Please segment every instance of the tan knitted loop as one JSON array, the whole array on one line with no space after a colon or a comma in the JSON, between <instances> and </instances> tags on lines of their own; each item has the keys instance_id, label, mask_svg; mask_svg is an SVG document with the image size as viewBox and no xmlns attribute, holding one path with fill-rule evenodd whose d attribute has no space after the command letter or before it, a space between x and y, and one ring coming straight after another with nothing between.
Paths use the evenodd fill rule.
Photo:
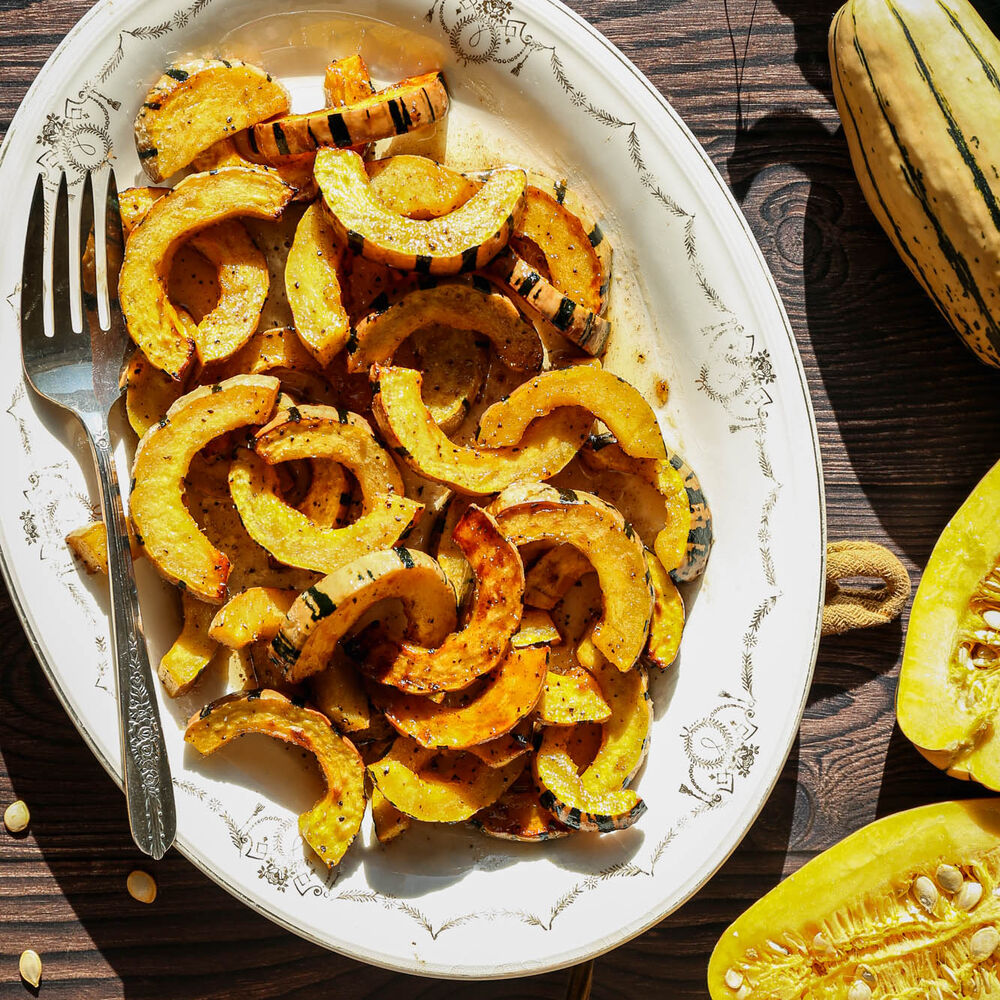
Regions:
<instances>
[{"instance_id":1,"label":"tan knitted loop","mask_svg":"<svg viewBox=\"0 0 1000 1000\"><path fill-rule=\"evenodd\" d=\"M822 618L822 632L824 636L885 624L897 618L902 611L911 592L911 581L907 571L898 558L883 546L871 542L855 540L845 540L827 544L826 595ZM883 585L876 589L845 586L841 582L852 578L881 580Z\"/></svg>"}]
</instances>

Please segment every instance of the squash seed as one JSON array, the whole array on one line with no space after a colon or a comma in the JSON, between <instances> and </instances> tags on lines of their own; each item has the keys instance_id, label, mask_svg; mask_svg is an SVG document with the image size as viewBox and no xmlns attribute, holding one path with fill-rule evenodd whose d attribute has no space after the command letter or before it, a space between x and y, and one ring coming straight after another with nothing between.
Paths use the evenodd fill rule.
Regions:
<instances>
[{"instance_id":1,"label":"squash seed","mask_svg":"<svg viewBox=\"0 0 1000 1000\"><path fill-rule=\"evenodd\" d=\"M20 954L19 965L19 972L22 979L32 987L37 988L40 983L42 972L42 963L39 954L31 949L27 949Z\"/></svg>"},{"instance_id":2,"label":"squash seed","mask_svg":"<svg viewBox=\"0 0 1000 1000\"><path fill-rule=\"evenodd\" d=\"M980 883L973 881L967 881L962 887L956 895L953 901L955 906L959 909L965 911L970 911L977 906L981 899L983 894L983 888Z\"/></svg>"},{"instance_id":3,"label":"squash seed","mask_svg":"<svg viewBox=\"0 0 1000 1000\"><path fill-rule=\"evenodd\" d=\"M9 832L17 834L22 832L28 827L30 820L30 814L26 803L22 800L16 800L8 805L3 816L4 823Z\"/></svg>"},{"instance_id":4,"label":"squash seed","mask_svg":"<svg viewBox=\"0 0 1000 1000\"><path fill-rule=\"evenodd\" d=\"M942 864L936 869L935 878L942 889L950 893L954 893L961 889L964 880L961 871L955 866L948 864Z\"/></svg>"},{"instance_id":5,"label":"squash seed","mask_svg":"<svg viewBox=\"0 0 1000 1000\"><path fill-rule=\"evenodd\" d=\"M1000 944L1000 933L992 925L981 928L973 934L970 940L970 958L975 962L983 962L991 956Z\"/></svg>"},{"instance_id":6,"label":"squash seed","mask_svg":"<svg viewBox=\"0 0 1000 1000\"><path fill-rule=\"evenodd\" d=\"M1000 629L1000 610L994 609L990 609L982 613L982 618L987 625L994 629Z\"/></svg>"},{"instance_id":7,"label":"squash seed","mask_svg":"<svg viewBox=\"0 0 1000 1000\"><path fill-rule=\"evenodd\" d=\"M821 933L817 933L812 940L812 946L815 951L825 955L831 955L835 953L835 949L827 938Z\"/></svg>"},{"instance_id":8,"label":"squash seed","mask_svg":"<svg viewBox=\"0 0 1000 1000\"><path fill-rule=\"evenodd\" d=\"M770 939L768 939L766 943L769 948L776 954L783 956L788 956L790 953L788 949L782 945Z\"/></svg>"},{"instance_id":9,"label":"squash seed","mask_svg":"<svg viewBox=\"0 0 1000 1000\"><path fill-rule=\"evenodd\" d=\"M726 973L724 979L726 985L733 990L737 990L743 985L744 979L743 974L734 968L730 968Z\"/></svg>"},{"instance_id":10,"label":"squash seed","mask_svg":"<svg viewBox=\"0 0 1000 1000\"><path fill-rule=\"evenodd\" d=\"M933 912L939 898L939 893L931 880L926 876L919 876L914 882L913 887L914 895L921 907L929 913Z\"/></svg>"},{"instance_id":11,"label":"squash seed","mask_svg":"<svg viewBox=\"0 0 1000 1000\"><path fill-rule=\"evenodd\" d=\"M127 889L130 895L138 901L147 904L153 903L157 894L157 885L152 876L142 870L133 870L127 878Z\"/></svg>"},{"instance_id":12,"label":"squash seed","mask_svg":"<svg viewBox=\"0 0 1000 1000\"><path fill-rule=\"evenodd\" d=\"M736 995L736 1000L748 1000L752 993L751 989L748 985L744 984L739 990Z\"/></svg>"},{"instance_id":13,"label":"squash seed","mask_svg":"<svg viewBox=\"0 0 1000 1000\"><path fill-rule=\"evenodd\" d=\"M847 1000L871 1000L873 994L869 985L862 980L858 979L852 984L847 994Z\"/></svg>"}]
</instances>

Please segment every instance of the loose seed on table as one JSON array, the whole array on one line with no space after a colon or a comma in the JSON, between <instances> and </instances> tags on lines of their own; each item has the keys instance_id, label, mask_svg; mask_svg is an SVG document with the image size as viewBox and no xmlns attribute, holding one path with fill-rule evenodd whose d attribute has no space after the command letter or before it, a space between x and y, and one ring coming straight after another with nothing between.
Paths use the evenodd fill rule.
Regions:
<instances>
[{"instance_id":1,"label":"loose seed on table","mask_svg":"<svg viewBox=\"0 0 1000 1000\"><path fill-rule=\"evenodd\" d=\"M22 952L19 961L19 973L23 980L33 987L37 988L40 983L42 972L42 963L39 955L34 950L28 949Z\"/></svg>"},{"instance_id":2,"label":"loose seed on table","mask_svg":"<svg viewBox=\"0 0 1000 1000\"><path fill-rule=\"evenodd\" d=\"M964 880L961 872L957 867L947 864L942 864L937 869L935 875L937 881L941 888L950 893L955 893L961 888Z\"/></svg>"},{"instance_id":3,"label":"loose seed on table","mask_svg":"<svg viewBox=\"0 0 1000 1000\"><path fill-rule=\"evenodd\" d=\"M14 833L21 833L28 827L30 820L30 814L26 803L22 800L16 800L8 805L4 813L4 823L9 832Z\"/></svg>"},{"instance_id":4,"label":"loose seed on table","mask_svg":"<svg viewBox=\"0 0 1000 1000\"><path fill-rule=\"evenodd\" d=\"M983 962L992 955L1000 944L1000 933L993 926L985 926L974 933L970 941L970 958L975 962Z\"/></svg>"},{"instance_id":5,"label":"loose seed on table","mask_svg":"<svg viewBox=\"0 0 1000 1000\"><path fill-rule=\"evenodd\" d=\"M977 906L981 899L983 894L983 886L979 883L974 881L970 881L965 883L953 899L954 904L959 910L970 911Z\"/></svg>"},{"instance_id":6,"label":"loose seed on table","mask_svg":"<svg viewBox=\"0 0 1000 1000\"><path fill-rule=\"evenodd\" d=\"M913 888L915 897L919 904L923 908L929 913L933 911L939 899L939 893L931 880L926 876L920 876L914 881Z\"/></svg>"},{"instance_id":7,"label":"loose seed on table","mask_svg":"<svg viewBox=\"0 0 1000 1000\"><path fill-rule=\"evenodd\" d=\"M157 893L157 885L153 877L144 871L134 870L129 875L127 879L127 888L130 895L139 902L150 904L155 900Z\"/></svg>"}]
</instances>

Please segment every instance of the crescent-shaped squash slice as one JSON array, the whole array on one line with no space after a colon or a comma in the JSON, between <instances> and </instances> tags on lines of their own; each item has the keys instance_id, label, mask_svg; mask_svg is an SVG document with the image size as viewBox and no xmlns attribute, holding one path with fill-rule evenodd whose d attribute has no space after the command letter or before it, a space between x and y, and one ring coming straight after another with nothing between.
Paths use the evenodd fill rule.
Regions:
<instances>
[{"instance_id":1,"label":"crescent-shaped squash slice","mask_svg":"<svg viewBox=\"0 0 1000 1000\"><path fill-rule=\"evenodd\" d=\"M351 488L344 469L340 464L330 460L318 459L311 462L311 476L308 488L296 507L312 521L322 526L341 527L348 523L348 516L352 502Z\"/></svg>"},{"instance_id":2,"label":"crescent-shaped squash slice","mask_svg":"<svg viewBox=\"0 0 1000 1000\"><path fill-rule=\"evenodd\" d=\"M331 573L303 593L289 611L281 630L272 643L272 657L290 682L297 682L325 668L337 644L369 608L388 598L399 598L409 620L408 637L421 645L432 646L455 628L457 615L453 590L434 560L422 552L399 547L367 554Z\"/></svg>"},{"instance_id":3,"label":"crescent-shaped squash slice","mask_svg":"<svg viewBox=\"0 0 1000 1000\"><path fill-rule=\"evenodd\" d=\"M458 605L463 608L475 585L475 575L462 549L454 539L454 529L472 504L472 498L452 494L446 502L440 536L437 541L435 556L444 573L454 588Z\"/></svg>"},{"instance_id":4,"label":"crescent-shaped squash slice","mask_svg":"<svg viewBox=\"0 0 1000 1000\"><path fill-rule=\"evenodd\" d=\"M386 493L375 498L370 509L360 519L344 527L328 527L315 523L281 496L280 481L276 470L253 452L241 448L232 464L229 475L230 492L246 530L255 541L286 565L328 573L363 555L392 546L420 515L423 505L394 494Z\"/></svg>"},{"instance_id":5,"label":"crescent-shaped squash slice","mask_svg":"<svg viewBox=\"0 0 1000 1000\"><path fill-rule=\"evenodd\" d=\"M594 469L606 469L635 476L649 484L664 498L666 524L656 535L653 545L656 555L677 583L691 581L704 572L713 540L711 513L698 477L680 455L668 449L668 461L637 459L626 454L610 434L591 437L580 453L584 463Z\"/></svg>"},{"instance_id":6,"label":"crescent-shaped squash slice","mask_svg":"<svg viewBox=\"0 0 1000 1000\"><path fill-rule=\"evenodd\" d=\"M491 767L497 768L506 766L516 759L523 756L533 749L532 742L533 722L530 716L521 720L507 733L468 748L468 752L474 755Z\"/></svg>"},{"instance_id":7,"label":"crescent-shaped squash slice","mask_svg":"<svg viewBox=\"0 0 1000 1000\"><path fill-rule=\"evenodd\" d=\"M538 791L533 789L519 789L515 787L509 790L494 803L472 817L471 823L486 835L499 839L528 843L534 843L567 837L570 831L542 806Z\"/></svg>"},{"instance_id":8,"label":"crescent-shaped squash slice","mask_svg":"<svg viewBox=\"0 0 1000 1000\"><path fill-rule=\"evenodd\" d=\"M204 669L212 659L217 649L217 642L209 635L209 627L215 608L187 593L182 593L183 626L179 635L161 659L158 670L159 676L170 697L180 696L190 690Z\"/></svg>"},{"instance_id":9,"label":"crescent-shaped squash slice","mask_svg":"<svg viewBox=\"0 0 1000 1000\"><path fill-rule=\"evenodd\" d=\"M314 703L342 732L358 732L367 730L372 724L371 708L363 680L355 664L341 648L336 648L325 669L310 678L309 685Z\"/></svg>"},{"instance_id":10,"label":"crescent-shaped squash slice","mask_svg":"<svg viewBox=\"0 0 1000 1000\"><path fill-rule=\"evenodd\" d=\"M645 549L645 555L654 597L647 649L647 657L656 667L667 668L674 660L678 653L685 621L685 610L683 599L672 580L655 554Z\"/></svg>"},{"instance_id":11,"label":"crescent-shaped squash slice","mask_svg":"<svg viewBox=\"0 0 1000 1000\"><path fill-rule=\"evenodd\" d=\"M326 367L348 342L350 323L342 299L340 279L344 249L337 241L334 229L319 202L314 202L304 213L297 226L285 267L285 289L299 337L321 365Z\"/></svg>"},{"instance_id":12,"label":"crescent-shaped squash slice","mask_svg":"<svg viewBox=\"0 0 1000 1000\"><path fill-rule=\"evenodd\" d=\"M389 210L371 189L363 162L356 153L326 149L317 154L315 170L316 178L339 237L353 251L373 260L405 270L444 275L475 270L486 266L506 244L523 211L525 182L524 172L516 169L495 171L481 189L461 207L445 216L429 220L409 219Z\"/></svg>"},{"instance_id":13,"label":"crescent-shaped squash slice","mask_svg":"<svg viewBox=\"0 0 1000 1000\"><path fill-rule=\"evenodd\" d=\"M184 385L148 362L140 350L135 350L124 372L126 416L131 427L140 438L153 426L158 423L169 408L184 392Z\"/></svg>"},{"instance_id":14,"label":"crescent-shaped squash slice","mask_svg":"<svg viewBox=\"0 0 1000 1000\"><path fill-rule=\"evenodd\" d=\"M412 820L393 806L377 788L373 788L371 796L371 807L373 824L377 840L381 845L390 842L410 828Z\"/></svg>"},{"instance_id":15,"label":"crescent-shaped squash slice","mask_svg":"<svg viewBox=\"0 0 1000 1000\"><path fill-rule=\"evenodd\" d=\"M493 448L514 445L519 441L530 423L560 407L577 406L587 408L614 433L622 450L627 454L637 458L666 459L667 455L655 414L640 392L629 383L605 369L592 365L576 365L568 368L542 373L518 386L508 397L493 404L481 416L477 438L482 445Z\"/></svg>"},{"instance_id":16,"label":"crescent-shaped squash slice","mask_svg":"<svg viewBox=\"0 0 1000 1000\"><path fill-rule=\"evenodd\" d=\"M525 604L537 609L551 610L581 577L593 571L593 567L586 555L573 545L564 543L553 547L544 553L526 573Z\"/></svg>"},{"instance_id":17,"label":"crescent-shaped squash slice","mask_svg":"<svg viewBox=\"0 0 1000 1000\"><path fill-rule=\"evenodd\" d=\"M103 521L95 521L71 531L65 536L65 541L75 556L82 561L88 573L99 573L108 575L107 536ZM140 558L143 554L143 548L136 543L130 521L126 523L132 559Z\"/></svg>"},{"instance_id":18,"label":"crescent-shaped squash slice","mask_svg":"<svg viewBox=\"0 0 1000 1000\"><path fill-rule=\"evenodd\" d=\"M159 425L153 426L138 444L133 467L133 486L130 499L130 515L138 538L151 562L166 579L190 590L192 594L211 603L223 602L231 562L201 532L184 503L184 480L193 457L214 438L241 427L267 421L273 410L279 386L277 379L258 375L243 375L194 390L174 402Z\"/></svg>"},{"instance_id":19,"label":"crescent-shaped squash slice","mask_svg":"<svg viewBox=\"0 0 1000 1000\"><path fill-rule=\"evenodd\" d=\"M562 643L562 638L551 617L546 611L535 608L524 608L519 628L516 634L511 637L511 645L515 648L523 648L535 645L558 645ZM592 570L588 561L588 572Z\"/></svg>"},{"instance_id":20,"label":"crescent-shaped squash slice","mask_svg":"<svg viewBox=\"0 0 1000 1000\"><path fill-rule=\"evenodd\" d=\"M604 723L611 718L611 708L603 695L599 684L589 672L581 668L574 668L569 673L561 674L550 671L546 678L542 694L537 706L537 720L546 725L573 725L585 722Z\"/></svg>"},{"instance_id":21,"label":"crescent-shaped squash slice","mask_svg":"<svg viewBox=\"0 0 1000 1000\"><path fill-rule=\"evenodd\" d=\"M481 187L480 183L425 156L403 154L368 162L366 166L372 190L383 204L392 211L412 219L433 219L453 212L467 202Z\"/></svg>"},{"instance_id":22,"label":"crescent-shaped squash slice","mask_svg":"<svg viewBox=\"0 0 1000 1000\"><path fill-rule=\"evenodd\" d=\"M519 312L507 297L499 293L484 279L474 277L471 282L453 281L411 291L392 304L375 300L369 313L354 326L347 347L349 356L348 367L351 371L367 370L372 364L389 361L402 343L417 330L431 323L437 323L483 335L491 342L500 360L511 370L534 372L539 370L543 361L542 345L536 330L523 320Z\"/></svg>"},{"instance_id":23,"label":"crescent-shaped squash slice","mask_svg":"<svg viewBox=\"0 0 1000 1000\"><path fill-rule=\"evenodd\" d=\"M423 371L422 397L432 417L445 434L449 434L460 427L483 391L489 367L488 342L470 338L467 331L431 324L413 334L409 342L416 357L414 366Z\"/></svg>"},{"instance_id":24,"label":"crescent-shaped squash slice","mask_svg":"<svg viewBox=\"0 0 1000 1000\"><path fill-rule=\"evenodd\" d=\"M251 149L269 158L307 153L325 147L335 147L343 151L382 139L404 134L443 118L448 113L450 101L443 74L437 71L404 80L388 88L351 102L305 114L289 115L256 125L249 131Z\"/></svg>"},{"instance_id":25,"label":"crescent-shaped squash slice","mask_svg":"<svg viewBox=\"0 0 1000 1000\"><path fill-rule=\"evenodd\" d=\"M520 650L510 650L492 675L480 686L446 696L442 706L418 695L407 694L390 687L372 685L370 690L374 703L401 734L409 736L422 746L455 749L465 749L506 734L536 706L546 680L548 651L543 646Z\"/></svg>"},{"instance_id":26,"label":"crescent-shaped squash slice","mask_svg":"<svg viewBox=\"0 0 1000 1000\"><path fill-rule=\"evenodd\" d=\"M591 762L581 775L584 786L592 791L603 792L628 787L646 757L652 720L652 702L648 692L648 676L643 666L623 674L601 657L593 668L593 674L611 711L611 715L601 728L601 744Z\"/></svg>"},{"instance_id":27,"label":"crescent-shaped squash slice","mask_svg":"<svg viewBox=\"0 0 1000 1000\"><path fill-rule=\"evenodd\" d=\"M299 816L299 829L303 838L329 868L340 862L358 832L366 806L364 790L364 765L353 744L334 730L328 720L317 711L297 705L280 693L265 689L228 695L211 703L190 719L184 739L204 755L211 754L235 738L247 734L262 734L302 748L315 756L326 784L326 793L313 807Z\"/></svg>"},{"instance_id":28,"label":"crescent-shaped squash slice","mask_svg":"<svg viewBox=\"0 0 1000 1000\"><path fill-rule=\"evenodd\" d=\"M148 92L134 122L137 153L144 170L156 182L162 181L193 161L196 155L217 141L257 123L289 111L288 90L264 70L239 60L199 59L171 65Z\"/></svg>"},{"instance_id":29,"label":"crescent-shaped squash slice","mask_svg":"<svg viewBox=\"0 0 1000 1000\"><path fill-rule=\"evenodd\" d=\"M193 358L194 343L167 294L166 283L174 253L185 240L210 226L241 215L276 219L290 199L293 191L274 174L231 167L212 172L190 175L152 205L139 226L129 235L119 276L119 298L129 334L141 348L149 361L175 378L180 378ZM240 342L244 342L252 331L252 326Z\"/></svg>"},{"instance_id":30,"label":"crescent-shaped squash slice","mask_svg":"<svg viewBox=\"0 0 1000 1000\"><path fill-rule=\"evenodd\" d=\"M605 612L593 628L593 642L621 671L628 671L633 667L646 645L653 602L653 596L641 544L616 510L597 497L583 492L559 491L541 484L525 487L512 487L502 492L490 508L501 530L512 543L519 546L536 541L549 541L572 544L586 555L599 576Z\"/></svg>"},{"instance_id":31,"label":"crescent-shaped squash slice","mask_svg":"<svg viewBox=\"0 0 1000 1000\"><path fill-rule=\"evenodd\" d=\"M1000 966L996 926L1000 920L1000 898L996 893L1000 879L1000 798L934 803L877 819L806 863L744 912L721 935L708 965L708 987L712 1000L734 1000L738 997L825 998L958 997L996 995Z\"/></svg>"},{"instance_id":32,"label":"crescent-shaped squash slice","mask_svg":"<svg viewBox=\"0 0 1000 1000\"><path fill-rule=\"evenodd\" d=\"M524 763L519 758L502 768L491 768L472 755L426 749L405 737L398 737L385 757L369 766L368 771L376 788L400 811L416 819L428 822L462 822L497 800L523 771Z\"/></svg>"},{"instance_id":33,"label":"crescent-shaped squash slice","mask_svg":"<svg viewBox=\"0 0 1000 1000\"><path fill-rule=\"evenodd\" d=\"M458 445L449 440L434 421L421 397L422 375L416 370L375 365L371 370L374 388L373 413L387 441L409 466L425 478L446 485L459 492L481 496L496 493L515 483L535 482L552 477L568 464L589 434L593 421L589 412L574 408L557 411L534 423L515 448L489 449Z\"/></svg>"},{"instance_id":34,"label":"crescent-shaped squash slice","mask_svg":"<svg viewBox=\"0 0 1000 1000\"><path fill-rule=\"evenodd\" d=\"M592 356L599 357L604 353L611 331L610 323L606 319L564 294L535 268L509 247L497 254L487 268L488 275L499 282L524 307L526 312L551 325L557 332Z\"/></svg>"},{"instance_id":35,"label":"crescent-shaped squash slice","mask_svg":"<svg viewBox=\"0 0 1000 1000\"><path fill-rule=\"evenodd\" d=\"M462 551L476 578L475 594L466 625L460 632L452 633L437 648L427 649L405 642L401 648L389 645L373 652L365 667L366 673L376 681L416 695L461 690L486 673L502 666L511 638L518 629L521 618L524 571L517 549L506 539L492 516L473 504L454 528L453 539Z\"/></svg>"},{"instance_id":36,"label":"crescent-shaped squash slice","mask_svg":"<svg viewBox=\"0 0 1000 1000\"><path fill-rule=\"evenodd\" d=\"M243 648L255 642L272 640L279 630L287 612L298 596L298 591L269 587L251 587L230 599L212 618L208 633L214 641L230 648Z\"/></svg>"},{"instance_id":37,"label":"crescent-shaped squash slice","mask_svg":"<svg viewBox=\"0 0 1000 1000\"><path fill-rule=\"evenodd\" d=\"M360 54L355 54L327 64L324 74L324 95L328 106L335 107L344 106L372 95L375 91L366 62Z\"/></svg>"},{"instance_id":38,"label":"crescent-shaped squash slice","mask_svg":"<svg viewBox=\"0 0 1000 1000\"><path fill-rule=\"evenodd\" d=\"M191 165L194 170L199 172L234 166L250 169L271 169L294 190L292 202L312 202L318 194L318 188L313 173L314 155L309 154L297 157L285 157L271 163L251 151L247 140L247 133L244 132L218 141L195 157Z\"/></svg>"}]
</instances>

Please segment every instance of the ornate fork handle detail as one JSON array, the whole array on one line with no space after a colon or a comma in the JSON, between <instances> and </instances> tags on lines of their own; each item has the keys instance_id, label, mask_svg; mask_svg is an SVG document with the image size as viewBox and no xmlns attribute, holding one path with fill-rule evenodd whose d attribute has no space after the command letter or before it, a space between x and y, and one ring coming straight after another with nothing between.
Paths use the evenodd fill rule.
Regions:
<instances>
[{"instance_id":1,"label":"ornate fork handle detail","mask_svg":"<svg viewBox=\"0 0 1000 1000\"><path fill-rule=\"evenodd\" d=\"M161 858L174 839L176 825L175 808L162 728L153 685L153 679L139 609L138 598L125 518L116 471L106 430L90 433L90 441L99 475L102 511L106 527L114 662L117 677L124 779L132 834L138 846L155 859Z\"/></svg>"}]
</instances>

